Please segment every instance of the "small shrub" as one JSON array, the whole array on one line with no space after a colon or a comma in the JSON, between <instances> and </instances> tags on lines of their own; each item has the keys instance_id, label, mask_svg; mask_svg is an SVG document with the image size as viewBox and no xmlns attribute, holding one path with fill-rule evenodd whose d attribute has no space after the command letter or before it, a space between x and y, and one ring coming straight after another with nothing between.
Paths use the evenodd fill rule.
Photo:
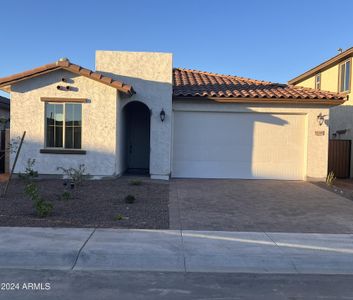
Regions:
<instances>
[{"instance_id":1,"label":"small shrub","mask_svg":"<svg viewBox=\"0 0 353 300\"><path fill-rule=\"evenodd\" d=\"M131 195L127 195L125 198L125 202L129 204L130 204L134 203L136 199L135 196Z\"/></svg>"},{"instance_id":2,"label":"small shrub","mask_svg":"<svg viewBox=\"0 0 353 300\"><path fill-rule=\"evenodd\" d=\"M132 180L128 183L133 186L138 186L142 185L142 181L140 180Z\"/></svg>"},{"instance_id":3,"label":"small shrub","mask_svg":"<svg viewBox=\"0 0 353 300\"><path fill-rule=\"evenodd\" d=\"M66 191L64 191L61 196L61 199L65 201L68 201L71 197L71 196L70 192Z\"/></svg>"},{"instance_id":4,"label":"small shrub","mask_svg":"<svg viewBox=\"0 0 353 300\"><path fill-rule=\"evenodd\" d=\"M25 194L26 195L33 200L35 200L39 198L39 193L38 188L36 184L32 182L31 182L26 185L24 190Z\"/></svg>"},{"instance_id":5,"label":"small shrub","mask_svg":"<svg viewBox=\"0 0 353 300\"><path fill-rule=\"evenodd\" d=\"M37 184L32 180L38 176L38 172L34 170L35 159L28 159L26 168L24 174L20 174L20 178L26 181L26 186L25 184L24 192L32 201L37 214L40 218L49 216L53 209L53 205L49 202L45 201L41 196Z\"/></svg>"},{"instance_id":6,"label":"small shrub","mask_svg":"<svg viewBox=\"0 0 353 300\"><path fill-rule=\"evenodd\" d=\"M40 198L39 200L35 202L35 208L38 216L42 218L46 217L50 215L53 209L53 205L49 202L45 201L44 200Z\"/></svg>"},{"instance_id":7,"label":"small shrub","mask_svg":"<svg viewBox=\"0 0 353 300\"><path fill-rule=\"evenodd\" d=\"M326 179L326 184L330 187L332 187L334 182L336 179L336 178L333 171L330 171L327 176Z\"/></svg>"},{"instance_id":8,"label":"small shrub","mask_svg":"<svg viewBox=\"0 0 353 300\"><path fill-rule=\"evenodd\" d=\"M115 216L114 219L115 221L119 221L124 219L124 216L120 214L119 214Z\"/></svg>"},{"instance_id":9,"label":"small shrub","mask_svg":"<svg viewBox=\"0 0 353 300\"><path fill-rule=\"evenodd\" d=\"M90 174L86 173L86 168L84 164L80 164L78 168L77 169L73 168L69 168L67 169L62 167L58 167L57 170L61 170L63 173L64 177L68 178L70 182L70 187L73 188L76 186L80 186L83 182L86 176L90 176L88 175Z\"/></svg>"},{"instance_id":10,"label":"small shrub","mask_svg":"<svg viewBox=\"0 0 353 300\"><path fill-rule=\"evenodd\" d=\"M25 169L25 173L19 173L19 178L26 180L30 180L36 178L34 177L38 177L38 172L34 170L34 166L36 161L37 160L29 158L27 161L27 165Z\"/></svg>"}]
</instances>

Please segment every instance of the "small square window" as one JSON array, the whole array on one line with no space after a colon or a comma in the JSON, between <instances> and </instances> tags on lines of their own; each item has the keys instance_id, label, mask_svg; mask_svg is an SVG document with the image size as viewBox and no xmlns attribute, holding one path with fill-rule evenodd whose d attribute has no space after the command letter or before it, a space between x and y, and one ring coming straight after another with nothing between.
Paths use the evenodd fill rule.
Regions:
<instances>
[{"instance_id":1,"label":"small square window","mask_svg":"<svg viewBox=\"0 0 353 300\"><path fill-rule=\"evenodd\" d=\"M320 73L316 75L315 78L315 89L320 90L321 88L321 73Z\"/></svg>"}]
</instances>

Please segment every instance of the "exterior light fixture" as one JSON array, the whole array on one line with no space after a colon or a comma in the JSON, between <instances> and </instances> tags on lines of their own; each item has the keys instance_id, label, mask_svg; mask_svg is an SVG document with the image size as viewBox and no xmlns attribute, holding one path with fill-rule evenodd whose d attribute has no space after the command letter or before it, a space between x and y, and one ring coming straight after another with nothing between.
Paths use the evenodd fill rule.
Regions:
<instances>
[{"instance_id":1,"label":"exterior light fixture","mask_svg":"<svg viewBox=\"0 0 353 300\"><path fill-rule=\"evenodd\" d=\"M317 120L320 126L324 123L326 115L322 115L322 113L321 113L317 116Z\"/></svg>"},{"instance_id":2,"label":"exterior light fixture","mask_svg":"<svg viewBox=\"0 0 353 300\"><path fill-rule=\"evenodd\" d=\"M164 122L166 114L165 113L164 109L162 109L160 113L160 119L163 123Z\"/></svg>"}]
</instances>

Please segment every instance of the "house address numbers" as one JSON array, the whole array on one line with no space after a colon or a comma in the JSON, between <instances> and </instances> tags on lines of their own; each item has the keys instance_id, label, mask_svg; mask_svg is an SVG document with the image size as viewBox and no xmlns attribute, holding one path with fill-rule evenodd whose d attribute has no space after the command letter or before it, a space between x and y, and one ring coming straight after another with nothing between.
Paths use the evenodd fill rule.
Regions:
<instances>
[{"instance_id":1,"label":"house address numbers","mask_svg":"<svg viewBox=\"0 0 353 300\"><path fill-rule=\"evenodd\" d=\"M315 135L318 136L324 136L325 135L325 131L315 131Z\"/></svg>"}]
</instances>

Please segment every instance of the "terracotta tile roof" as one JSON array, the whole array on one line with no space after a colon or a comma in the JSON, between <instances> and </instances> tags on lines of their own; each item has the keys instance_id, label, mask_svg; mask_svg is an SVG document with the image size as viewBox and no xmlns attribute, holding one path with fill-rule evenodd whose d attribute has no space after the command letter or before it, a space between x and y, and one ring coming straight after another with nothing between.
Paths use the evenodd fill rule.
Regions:
<instances>
[{"instance_id":1,"label":"terracotta tile roof","mask_svg":"<svg viewBox=\"0 0 353 300\"><path fill-rule=\"evenodd\" d=\"M248 98L262 100L270 99L287 100L308 100L305 102L310 102L310 100L333 100L343 102L347 97L340 94L289 85L256 80L236 76L224 75L187 69L175 68L173 71L173 97L200 97L233 99L244 98Z\"/></svg>"},{"instance_id":2,"label":"terracotta tile roof","mask_svg":"<svg viewBox=\"0 0 353 300\"><path fill-rule=\"evenodd\" d=\"M60 69L64 69L76 74L84 76L93 80L97 81L115 88L120 91L131 96L131 95L135 93L132 86L103 75L99 73L82 67L78 65L72 63L68 60L61 60L54 63L49 64L27 71L17 74L2 78L0 78L0 88L5 87L18 82L24 80L41 75Z\"/></svg>"}]
</instances>

